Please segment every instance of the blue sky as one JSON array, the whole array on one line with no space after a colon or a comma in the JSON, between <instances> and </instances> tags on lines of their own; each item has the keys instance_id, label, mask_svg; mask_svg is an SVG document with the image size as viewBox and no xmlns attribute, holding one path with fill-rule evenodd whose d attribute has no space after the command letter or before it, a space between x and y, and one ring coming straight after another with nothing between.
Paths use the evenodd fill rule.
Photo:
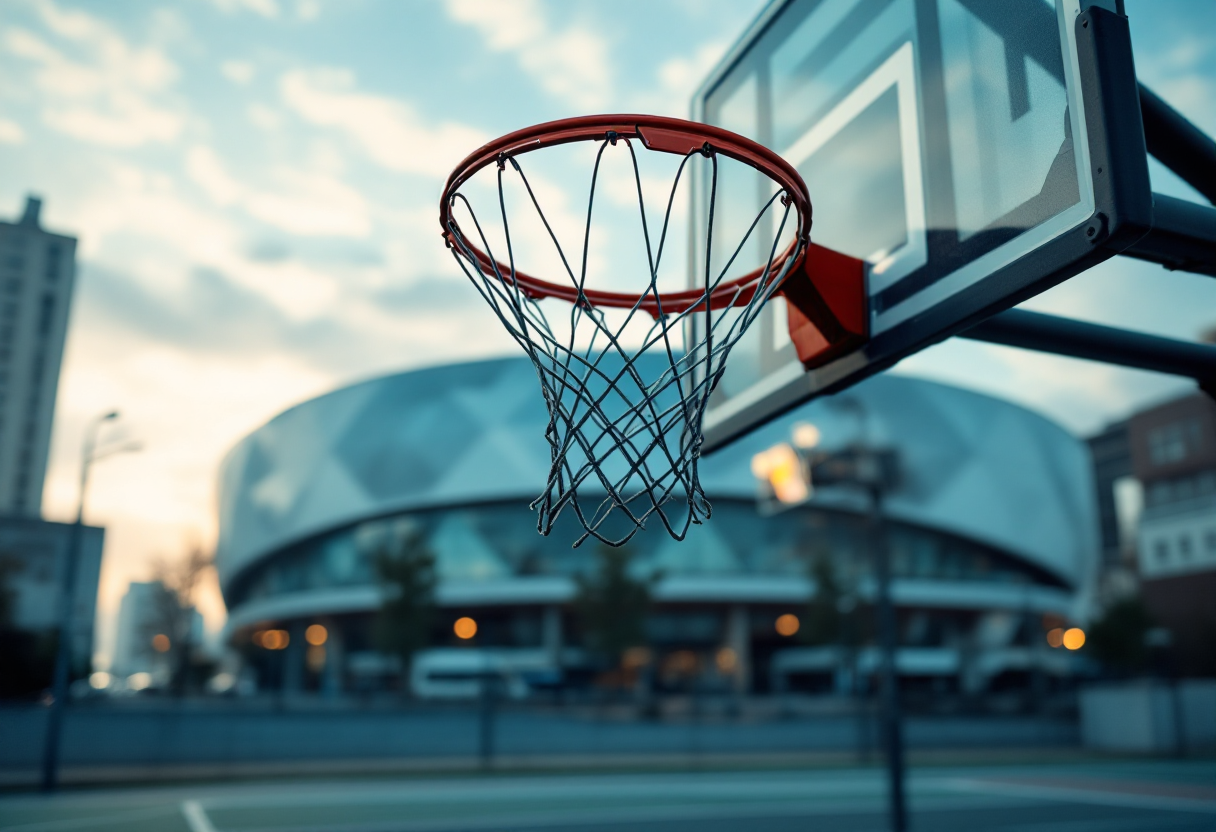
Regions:
<instances>
[{"instance_id":1,"label":"blue sky","mask_svg":"<svg viewBox=\"0 0 1216 832\"><path fill-rule=\"evenodd\" d=\"M178 554L188 539L213 540L215 471L223 455L240 437L291 404L360 377L412 366L508 352L513 348L453 266L439 239L435 208L443 178L459 158L486 139L530 123L595 111L638 111L683 116L693 88L763 3L752 0L617 0L611 3L486 0L183 0L177 2L5 0L0 43L0 215L17 216L27 191L43 196L45 224L80 237L79 285L64 366L44 511L53 518L70 515L81 426L90 415L117 406L146 451L108 461L96 471L89 519L109 526L102 606L112 611L127 581L145 574L149 557ZM1016 399L1082 432L1186 386L1178 380L967 342L949 342L908 360L898 368ZM1031 307L1190 339L1216 322L1216 281L1121 260L1093 270L1027 304ZM1216 4L1199 0L1129 2L1139 76L1211 133L1216 130ZM1188 188L1155 165L1156 189L1193 197ZM204 600L213 624L220 614L213 594Z\"/></svg>"}]
</instances>

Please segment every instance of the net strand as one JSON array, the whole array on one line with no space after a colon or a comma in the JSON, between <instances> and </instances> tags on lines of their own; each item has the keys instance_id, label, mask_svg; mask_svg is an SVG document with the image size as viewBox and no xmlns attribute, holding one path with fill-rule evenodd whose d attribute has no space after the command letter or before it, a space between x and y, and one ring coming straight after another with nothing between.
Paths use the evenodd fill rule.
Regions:
<instances>
[{"instance_id":1,"label":"net strand","mask_svg":"<svg viewBox=\"0 0 1216 832\"><path fill-rule=\"evenodd\" d=\"M487 260L479 258L451 218L448 239L458 265L529 358L536 371L549 416L544 436L550 447L551 467L544 489L531 506L538 514L538 532L548 535L562 511L572 509L583 529L574 547L592 538L611 546L624 545L655 516L674 539L683 540L692 526L709 518L713 510L698 480L702 421L711 396L722 377L730 351L780 285L804 244L800 238L791 256L779 258L780 243L791 214L791 199L780 187L761 208L721 269L713 268L713 235L718 197L718 154L707 146L687 152L678 167L669 194L657 245L652 242L637 155L630 139L608 132L598 146L591 178L577 274L518 159L500 156L496 179L506 261L501 265L469 200L459 191L449 197L453 210L458 202L469 216ZM628 149L638 201L649 279L648 285L615 326L585 295L600 168L606 149L622 141ZM672 313L665 310L658 280L678 188L691 158L708 156L710 175L701 298ZM504 181L507 162L519 178L575 292L565 338L554 332L539 300L517 281L516 255L506 203ZM765 264L754 283L736 287L725 303L714 295L762 221L780 198L784 207ZM624 344L625 332L650 298L654 304L653 320L637 348ZM677 326L694 333L681 354L670 336ZM662 367L648 381L642 356L662 355ZM672 506L679 501L686 509L676 518ZM585 347L579 347L579 333L589 331Z\"/></svg>"}]
</instances>

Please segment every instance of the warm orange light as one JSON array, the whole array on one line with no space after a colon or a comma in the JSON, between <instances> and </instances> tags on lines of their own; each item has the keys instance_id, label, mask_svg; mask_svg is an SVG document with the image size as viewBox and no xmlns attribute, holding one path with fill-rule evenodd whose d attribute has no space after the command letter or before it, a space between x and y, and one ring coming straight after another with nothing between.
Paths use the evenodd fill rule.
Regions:
<instances>
[{"instance_id":1,"label":"warm orange light","mask_svg":"<svg viewBox=\"0 0 1216 832\"><path fill-rule=\"evenodd\" d=\"M258 645L268 650L281 650L286 648L290 641L289 633L285 630L274 629L276 630L255 631L252 637L254 644Z\"/></svg>"},{"instance_id":2,"label":"warm orange light","mask_svg":"<svg viewBox=\"0 0 1216 832\"><path fill-rule=\"evenodd\" d=\"M800 622L797 616L787 613L778 617L775 623L775 628L779 635L789 637L797 633L800 627Z\"/></svg>"},{"instance_id":3,"label":"warm orange light","mask_svg":"<svg viewBox=\"0 0 1216 832\"><path fill-rule=\"evenodd\" d=\"M162 653L169 651L171 644L170 640L166 634L156 634L152 640L152 645L155 650Z\"/></svg>"},{"instance_id":4,"label":"warm orange light","mask_svg":"<svg viewBox=\"0 0 1216 832\"><path fill-rule=\"evenodd\" d=\"M453 629L456 636L463 640L471 639L476 635L478 627L476 621L469 617L460 617L454 624Z\"/></svg>"},{"instance_id":5,"label":"warm orange light","mask_svg":"<svg viewBox=\"0 0 1216 832\"><path fill-rule=\"evenodd\" d=\"M720 673L725 674L731 674L735 672L738 666L738 657L736 651L729 647L722 647L717 652L715 656L715 663Z\"/></svg>"},{"instance_id":6,"label":"warm orange light","mask_svg":"<svg viewBox=\"0 0 1216 832\"><path fill-rule=\"evenodd\" d=\"M625 650L622 657L622 666L627 669L637 669L649 665L652 660L652 655L650 650L645 647L635 646Z\"/></svg>"},{"instance_id":7,"label":"warm orange light","mask_svg":"<svg viewBox=\"0 0 1216 832\"><path fill-rule=\"evenodd\" d=\"M1064 631L1062 628L1056 627L1047 632L1046 637L1047 643L1053 648L1059 648L1063 645L1064 639Z\"/></svg>"},{"instance_id":8,"label":"warm orange light","mask_svg":"<svg viewBox=\"0 0 1216 832\"><path fill-rule=\"evenodd\" d=\"M313 624L306 629L305 636L306 641L311 645L316 646L320 646L326 643L328 636L327 628L320 624Z\"/></svg>"},{"instance_id":9,"label":"warm orange light","mask_svg":"<svg viewBox=\"0 0 1216 832\"><path fill-rule=\"evenodd\" d=\"M311 645L306 652L306 664L310 671L315 672L319 672L323 670L326 662L326 651L325 647L318 645Z\"/></svg>"},{"instance_id":10,"label":"warm orange light","mask_svg":"<svg viewBox=\"0 0 1216 832\"><path fill-rule=\"evenodd\" d=\"M690 650L681 650L668 655L664 663L666 670L671 673L686 675L692 674L696 672L699 664L697 654Z\"/></svg>"},{"instance_id":11,"label":"warm orange light","mask_svg":"<svg viewBox=\"0 0 1216 832\"><path fill-rule=\"evenodd\" d=\"M1084 631L1079 628L1070 628L1064 632L1062 641L1064 646L1069 650L1078 650L1084 645L1086 637Z\"/></svg>"},{"instance_id":12,"label":"warm orange light","mask_svg":"<svg viewBox=\"0 0 1216 832\"><path fill-rule=\"evenodd\" d=\"M774 495L780 502L788 504L801 502L809 497L809 491L802 468L802 464L795 450L790 445L782 443L754 455L751 462L751 468L754 476L767 482Z\"/></svg>"}]
</instances>

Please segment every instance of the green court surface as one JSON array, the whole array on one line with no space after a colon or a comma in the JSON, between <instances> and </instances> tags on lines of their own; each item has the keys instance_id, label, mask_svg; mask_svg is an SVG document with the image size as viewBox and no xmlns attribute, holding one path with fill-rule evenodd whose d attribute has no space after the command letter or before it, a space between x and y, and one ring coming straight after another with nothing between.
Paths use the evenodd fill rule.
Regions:
<instances>
[{"instance_id":1,"label":"green court surface","mask_svg":"<svg viewBox=\"0 0 1216 832\"><path fill-rule=\"evenodd\" d=\"M0 797L0 829L12 832L163 832L385 832L427 830L799 830L880 830L886 828L883 772L876 769L782 770L418 778L272 781L157 788L76 790L50 796L19 792ZM912 828L918 832L989 829L1046 832L1103 832L1107 830L1216 830L1216 763L1205 761L1125 761L1066 765L921 769L910 776Z\"/></svg>"}]
</instances>

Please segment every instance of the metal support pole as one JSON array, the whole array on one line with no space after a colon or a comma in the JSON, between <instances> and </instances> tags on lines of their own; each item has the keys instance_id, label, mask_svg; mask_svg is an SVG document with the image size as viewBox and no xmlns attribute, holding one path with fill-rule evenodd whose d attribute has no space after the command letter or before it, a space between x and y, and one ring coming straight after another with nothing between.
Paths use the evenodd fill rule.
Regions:
<instances>
[{"instance_id":1,"label":"metal support pole","mask_svg":"<svg viewBox=\"0 0 1216 832\"><path fill-rule=\"evenodd\" d=\"M1019 309L1009 309L961 333L959 337L1164 373L1192 377L1205 387L1216 387L1216 345L1182 341Z\"/></svg>"},{"instance_id":2,"label":"metal support pole","mask_svg":"<svg viewBox=\"0 0 1216 832\"><path fill-rule=\"evenodd\" d=\"M70 689L74 608L76 580L82 548L85 500L91 463L112 453L136 450L138 445L127 445L102 454L95 454L97 435L103 423L117 419L119 415L116 410L95 418L87 427L83 444L76 519L70 533L59 589L59 619L51 702L48 710L43 752L41 786L44 791L52 791L58 786L58 771L63 715Z\"/></svg>"},{"instance_id":3,"label":"metal support pole","mask_svg":"<svg viewBox=\"0 0 1216 832\"><path fill-rule=\"evenodd\" d=\"M1207 198L1209 202L1216 203L1216 142L1144 85L1139 83L1139 101L1142 114L1146 144L1148 152Z\"/></svg>"},{"instance_id":4,"label":"metal support pole","mask_svg":"<svg viewBox=\"0 0 1216 832\"><path fill-rule=\"evenodd\" d=\"M859 765L868 766L870 761L870 717L872 709L870 705L870 697L863 685L860 658L860 647L855 644L851 649L851 693L853 698L856 718L857 750Z\"/></svg>"},{"instance_id":5,"label":"metal support pole","mask_svg":"<svg viewBox=\"0 0 1216 832\"><path fill-rule=\"evenodd\" d=\"M881 485L870 488L871 508L870 524L877 586L879 627L882 646L883 733L888 773L890 829L894 832L907 832L907 817L904 786L904 755L898 673L896 662L897 640L897 623L891 596L890 554L884 519Z\"/></svg>"},{"instance_id":6,"label":"metal support pole","mask_svg":"<svg viewBox=\"0 0 1216 832\"><path fill-rule=\"evenodd\" d=\"M1199 204L1158 193L1153 193L1153 224L1149 232L1126 248L1119 250L1121 255L1157 263L1168 269L1216 276L1216 208Z\"/></svg>"},{"instance_id":7,"label":"metal support pole","mask_svg":"<svg viewBox=\"0 0 1216 832\"><path fill-rule=\"evenodd\" d=\"M492 767L494 754L495 680L492 671L485 669L481 675L481 688L479 720L479 753L482 770L488 770Z\"/></svg>"}]
</instances>

